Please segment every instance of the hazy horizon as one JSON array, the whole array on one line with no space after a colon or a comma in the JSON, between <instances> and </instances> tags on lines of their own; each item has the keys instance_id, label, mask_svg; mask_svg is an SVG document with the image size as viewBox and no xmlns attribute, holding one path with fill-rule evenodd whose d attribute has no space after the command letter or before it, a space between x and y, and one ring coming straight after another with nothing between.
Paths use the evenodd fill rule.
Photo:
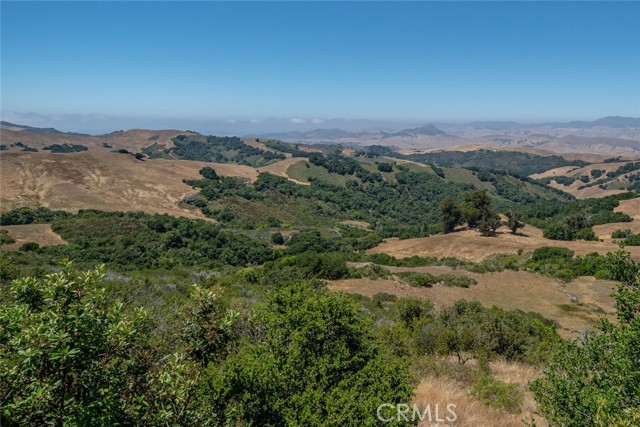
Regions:
<instances>
[{"instance_id":1,"label":"hazy horizon","mask_svg":"<svg viewBox=\"0 0 640 427\"><path fill-rule=\"evenodd\" d=\"M253 133L339 127L347 130L415 126L430 123L460 123L472 121L505 121L532 122L592 120L608 115L640 117L640 26L640 3L475 3L245 3L97 3L93 2L61 3L2 2L2 119L32 126L55 127L65 131L97 133L130 127L200 127L204 131Z\"/></svg>"},{"instance_id":2,"label":"hazy horizon","mask_svg":"<svg viewBox=\"0 0 640 427\"><path fill-rule=\"evenodd\" d=\"M192 130L206 134L231 135L250 135L284 133L297 131L304 132L320 129L337 129L354 132L381 130L394 130L431 125L446 127L453 126L461 126L475 122L516 122L522 125L535 125L568 122L560 120L530 121L506 120L462 120L440 121L426 119L422 120L362 119L308 119L266 118L258 120L214 118L206 119L134 117L125 118L100 115L83 115L75 114L63 115L19 114L10 112L0 115L0 120L14 124L43 128L54 128L62 132L83 133L97 135L121 130L142 129L151 129L158 130L165 129ZM576 121L592 121L608 116L603 116Z\"/></svg>"}]
</instances>

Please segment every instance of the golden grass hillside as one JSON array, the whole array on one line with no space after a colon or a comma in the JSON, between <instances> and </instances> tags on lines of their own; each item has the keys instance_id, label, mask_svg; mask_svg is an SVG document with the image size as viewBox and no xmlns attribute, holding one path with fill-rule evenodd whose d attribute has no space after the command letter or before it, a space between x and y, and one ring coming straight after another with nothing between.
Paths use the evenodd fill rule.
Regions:
<instances>
[{"instance_id":1,"label":"golden grass hillside","mask_svg":"<svg viewBox=\"0 0 640 427\"><path fill-rule=\"evenodd\" d=\"M85 146L90 150L108 151L114 149L126 149L132 152L136 152L147 146L158 144L169 147L173 146L171 139L175 136L189 132L177 130L155 130L135 129L124 131L118 131L99 136L56 133L40 133L32 132L18 128L9 128L2 126L0 130L0 138L3 144L7 146L9 152L20 151L20 147L10 147L14 143L19 142L42 151L44 147L54 144L77 144Z\"/></svg>"},{"instance_id":2,"label":"golden grass hillside","mask_svg":"<svg viewBox=\"0 0 640 427\"><path fill-rule=\"evenodd\" d=\"M541 229L528 225L521 230L523 234L513 235L504 227L500 228L496 236L492 237L484 237L474 230L463 230L448 234L440 234L422 238L414 238L401 240L397 238L389 238L379 245L369 250L368 254L379 253L385 253L400 258L409 257L415 255L423 257L452 257L475 262L480 261L492 254L505 253L516 253L521 249L526 252L545 246L553 246L564 247L572 250L578 255L585 255L592 252L603 254L617 250L618 246L614 242L578 241L559 241L544 238ZM640 259L640 247L627 247L635 259ZM628 227L629 223L619 223L612 227Z\"/></svg>"},{"instance_id":3,"label":"golden grass hillside","mask_svg":"<svg viewBox=\"0 0 640 427\"><path fill-rule=\"evenodd\" d=\"M594 182L596 179L590 177L593 170L603 170L605 174L615 170L630 162L612 162L610 163L599 163L593 164L583 167L567 166L551 169L541 173L530 175L531 178L538 179L560 177L573 177L578 178L584 175L589 176ZM570 194L579 199L596 198L622 193L625 191L618 189L601 189L598 185L580 189L586 184L578 179L570 185L566 186L558 183L552 179L549 185L560 190Z\"/></svg>"},{"instance_id":4,"label":"golden grass hillside","mask_svg":"<svg viewBox=\"0 0 640 427\"><path fill-rule=\"evenodd\" d=\"M400 297L409 296L431 301L436 308L448 307L460 299L476 300L486 307L496 306L505 309L515 309L527 312L536 312L551 320L558 322L560 335L570 337L592 325L604 315L613 319L615 311L611 294L617 283L605 280L597 280L592 277L580 277L568 283L561 282L553 278L530 272L505 270L501 272L479 274L444 266L415 267L414 268L394 267L384 267L393 273L408 271L438 275L447 273L471 277L478 282L468 288L454 287L437 284L430 287L414 287L394 276L384 279L359 278L330 281L329 288L334 291L352 293L372 297L379 293L386 293ZM572 302L572 297L578 297L578 302Z\"/></svg>"},{"instance_id":5,"label":"golden grass hillside","mask_svg":"<svg viewBox=\"0 0 640 427\"><path fill-rule=\"evenodd\" d=\"M40 206L71 211L90 208L112 211L140 210L151 213L165 213L173 215L202 218L201 212L184 208L178 205L184 196L193 192L190 186L183 183L183 179L197 179L201 168L208 164L201 162L154 160L140 161L129 155L106 152L90 151L79 153L60 154L42 153L3 153L0 157L0 172L2 180L0 196L3 211L24 206L35 207ZM254 176L250 167L246 172L242 167L233 170L248 177ZM219 168L219 173L225 174L226 170Z\"/></svg>"},{"instance_id":6,"label":"golden grass hillside","mask_svg":"<svg viewBox=\"0 0 640 427\"><path fill-rule=\"evenodd\" d=\"M57 154L46 152L26 152L4 151L0 157L0 201L3 211L23 206L36 207L40 206L74 212L80 209L96 209L112 211L123 211L138 210L150 213L162 213L197 218L204 218L198 210L185 208L180 202L186 195L198 192L184 183L183 179L200 179L199 170L206 166L213 167L219 175L237 177L252 182L256 180L260 172L267 172L288 178L286 172L289 166L305 159L299 158L290 158L259 168L242 165L180 160L151 159L137 160L132 155L115 153L104 150L92 150L78 153Z\"/></svg>"}]
</instances>

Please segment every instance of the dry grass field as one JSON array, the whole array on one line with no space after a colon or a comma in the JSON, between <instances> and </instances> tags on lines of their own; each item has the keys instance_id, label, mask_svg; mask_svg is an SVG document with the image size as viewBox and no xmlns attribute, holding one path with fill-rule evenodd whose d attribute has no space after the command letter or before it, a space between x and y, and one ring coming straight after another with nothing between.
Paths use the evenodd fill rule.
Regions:
<instances>
[{"instance_id":1,"label":"dry grass field","mask_svg":"<svg viewBox=\"0 0 640 427\"><path fill-rule=\"evenodd\" d=\"M15 128L1 127L0 132L0 138L3 144L9 146L8 152L19 151L20 147L10 147L10 145L19 142L42 151L44 147L53 144L79 144L87 147L89 151L93 150L106 151L114 149L126 149L132 152L136 152L155 143L169 147L173 146L171 138L188 132L177 130L156 130L134 129L126 131L118 131L99 136L59 134L45 134L26 131ZM106 148L103 144L110 146Z\"/></svg>"},{"instance_id":2,"label":"dry grass field","mask_svg":"<svg viewBox=\"0 0 640 427\"><path fill-rule=\"evenodd\" d=\"M572 195L578 199L599 198L626 192L624 190L614 189L609 189L603 190L598 186L594 186L581 189L579 187L584 185L581 181L577 180L569 186L565 186L554 181L550 182L549 186L553 187Z\"/></svg>"},{"instance_id":3,"label":"dry grass field","mask_svg":"<svg viewBox=\"0 0 640 427\"><path fill-rule=\"evenodd\" d=\"M592 170L603 170L606 172L614 171L629 162L613 162L611 163L601 163L593 164L583 167L567 166L551 169L541 173L530 175L531 178L538 179L560 176L573 176L590 175Z\"/></svg>"},{"instance_id":4,"label":"dry grass field","mask_svg":"<svg viewBox=\"0 0 640 427\"><path fill-rule=\"evenodd\" d=\"M537 312L547 318L558 322L561 335L571 337L593 324L603 315L613 318L614 310L614 301L610 295L617 282L595 279L591 277L581 277L569 283L563 283L555 279L530 272L506 270L502 272L479 274L443 266L410 268L385 267L392 272L409 271L436 274L451 273L474 278L478 283L467 288L453 287L437 284L432 287L414 287L395 277L387 279L375 279L366 278L329 281L329 288L334 291L360 294L370 298L379 293L387 293L399 297L410 296L431 301L437 308L448 307L459 299L476 300L488 307L495 306L507 309L516 309L528 312ZM578 297L578 302L571 302L572 296Z\"/></svg>"},{"instance_id":5,"label":"dry grass field","mask_svg":"<svg viewBox=\"0 0 640 427\"><path fill-rule=\"evenodd\" d=\"M47 152L30 153L24 152L3 152L0 158L0 200L3 211L22 206L36 207L40 206L71 211L90 208L113 211L141 210L150 213L162 213L197 218L205 218L198 210L184 208L179 204L183 197L196 191L184 183L183 179L200 179L199 170L206 166L213 167L219 175L237 177L253 182L261 171L285 177L288 167L305 159L291 158L257 169L250 166L180 160L146 159L142 162L129 155L95 150L77 153L54 154Z\"/></svg>"},{"instance_id":6,"label":"dry grass field","mask_svg":"<svg viewBox=\"0 0 640 427\"><path fill-rule=\"evenodd\" d=\"M67 243L61 237L51 230L51 224L30 224L26 225L20 225L2 226L0 229L7 231L9 236L15 240L15 243L2 245L2 249L11 250L17 249L23 244L27 242L33 242L38 243L41 247L46 246L53 246Z\"/></svg>"},{"instance_id":7,"label":"dry grass field","mask_svg":"<svg viewBox=\"0 0 640 427\"><path fill-rule=\"evenodd\" d=\"M629 162L616 162L614 163L600 163L589 165L584 167L568 166L551 169L541 173L530 175L531 178L536 179L559 177L579 177L585 175L589 176L593 180L590 175L592 170L602 170L606 172L614 171ZM586 184L578 180L566 187L552 179L550 186L568 193L579 199L596 198L617 194L624 192L623 190L613 189L604 190L596 186L579 189Z\"/></svg>"},{"instance_id":8,"label":"dry grass field","mask_svg":"<svg viewBox=\"0 0 640 427\"><path fill-rule=\"evenodd\" d=\"M414 391L413 403L423 410L429 404L432 412L432 423L425 422L419 425L426 427L434 426L435 416L433 412L437 403L440 413L440 418L444 418L449 414L446 410L448 404L455 404L456 421L444 424L439 424L455 427L520 427L534 420L537 427L547 427L547 421L536 415L536 405L532 394L528 389L528 384L538 375L538 371L531 367L523 364L501 361L495 361L490 364L491 373L498 379L504 382L517 385L524 393L524 400L520 413L510 413L486 406L475 396L471 393L469 385L444 377L429 376L422 379Z\"/></svg>"},{"instance_id":9,"label":"dry grass field","mask_svg":"<svg viewBox=\"0 0 640 427\"><path fill-rule=\"evenodd\" d=\"M634 233L640 233L640 198L634 198L636 199L625 200L621 201L619 206L614 209L614 211L625 213L633 218L633 222L623 223L615 223L599 225L593 227L594 232L598 237L606 242L613 242L611 235L613 232L619 229L629 229ZM635 249L629 245L626 249L635 253Z\"/></svg>"},{"instance_id":10,"label":"dry grass field","mask_svg":"<svg viewBox=\"0 0 640 427\"><path fill-rule=\"evenodd\" d=\"M578 241L558 241L544 238L540 229L528 225L521 230L523 234L515 235L511 234L505 227L501 227L495 237L483 237L475 230L463 230L448 234L440 234L423 238L416 238L401 240L397 238L387 239L375 248L370 249L367 253L384 253L401 258L415 255L425 257L452 257L475 262L480 261L490 255L500 253L517 253L518 250L531 251L543 246L555 246L568 248L572 250L578 255L585 255L592 252L603 254L617 250L618 246L610 241L606 242ZM640 259L640 247L627 247L635 259ZM621 223L613 226L617 228L628 228L630 223ZM627 204L627 208L631 209L631 205Z\"/></svg>"},{"instance_id":11,"label":"dry grass field","mask_svg":"<svg viewBox=\"0 0 640 427\"><path fill-rule=\"evenodd\" d=\"M0 172L2 179L0 198L3 210L24 206L36 207L40 206L71 211L90 208L113 211L139 210L151 213L166 213L179 216L203 218L199 211L186 209L179 206L180 199L193 191L182 179L200 179L199 170L207 163L199 162L156 160L139 161L129 155L106 152L91 151L80 153L61 154L41 153L3 153L0 157ZM227 172L221 168L216 168L221 175ZM251 169L244 175L253 176Z\"/></svg>"},{"instance_id":12,"label":"dry grass field","mask_svg":"<svg viewBox=\"0 0 640 427\"><path fill-rule=\"evenodd\" d=\"M288 176L287 172L290 167L298 163L303 162L308 159L300 157L292 158L294 157L289 157L284 160L258 168L260 172L267 172L272 174L278 176L286 178L295 183L303 185L310 185L310 182L300 181L295 179Z\"/></svg>"}]
</instances>

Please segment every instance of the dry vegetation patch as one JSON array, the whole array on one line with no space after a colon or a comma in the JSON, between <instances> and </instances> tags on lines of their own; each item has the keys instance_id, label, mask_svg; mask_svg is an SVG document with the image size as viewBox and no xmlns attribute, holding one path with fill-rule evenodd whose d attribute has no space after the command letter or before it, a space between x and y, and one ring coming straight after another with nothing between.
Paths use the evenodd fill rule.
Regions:
<instances>
[{"instance_id":1,"label":"dry vegetation patch","mask_svg":"<svg viewBox=\"0 0 640 427\"><path fill-rule=\"evenodd\" d=\"M630 229L634 233L640 233L640 198L634 198L636 199L621 200L619 206L614 209L615 212L621 212L626 214L633 218L633 222L619 223L614 223L599 225L593 227L594 233L601 239L608 242L613 242L611 236L613 232L620 229L621 230ZM633 253L639 252L633 247L625 248Z\"/></svg>"},{"instance_id":2,"label":"dry vegetation patch","mask_svg":"<svg viewBox=\"0 0 640 427\"><path fill-rule=\"evenodd\" d=\"M526 252L531 252L539 247L548 246L564 247L572 250L578 255L584 255L594 252L604 254L617 250L618 246L611 242L583 241L559 241L544 238L540 229L528 225L521 230L523 234L513 235L505 227L501 227L495 237L483 237L475 230L463 230L448 234L442 234L421 238L414 238L401 240L397 238L389 238L376 247L369 250L368 254L379 253L385 253L400 258L409 257L415 255L423 257L452 257L475 262L480 261L490 255L500 253L517 253L520 248ZM627 248L634 258L640 258L640 247L629 247ZM624 223L617 227L622 227Z\"/></svg>"},{"instance_id":3,"label":"dry vegetation patch","mask_svg":"<svg viewBox=\"0 0 640 427\"><path fill-rule=\"evenodd\" d=\"M289 167L298 163L303 162L307 160L306 158L298 157L289 157L284 160L268 165L259 168L259 172L267 172L277 176L283 177L288 179L291 181L301 185L310 185L309 182L300 181L292 178L286 173Z\"/></svg>"},{"instance_id":4,"label":"dry vegetation patch","mask_svg":"<svg viewBox=\"0 0 640 427\"><path fill-rule=\"evenodd\" d=\"M584 167L568 166L551 169L541 173L530 175L531 178L538 179L560 177L574 177L578 178L584 175L589 176L591 183L599 179L591 176L592 170L600 170L605 171L603 177L609 172L613 171L630 162L613 162L611 163L598 163L589 165ZM625 192L624 190L618 189L609 189L603 190L598 185L582 188L586 184L577 178L571 185L566 186L553 180L549 184L550 186L570 194L579 199L596 198L604 197Z\"/></svg>"},{"instance_id":5,"label":"dry vegetation patch","mask_svg":"<svg viewBox=\"0 0 640 427\"><path fill-rule=\"evenodd\" d=\"M460 299L476 300L486 307L496 306L505 309L515 309L527 312L536 312L547 318L558 322L560 335L571 337L591 326L603 315L613 319L614 309L614 300L610 295L616 285L614 281L597 280L592 277L580 277L569 283L562 283L552 278L529 272L507 270L500 272L479 274L444 266L415 267L386 267L391 273L405 271L428 273L436 275L449 273L471 277L479 283L468 288L454 287L437 284L430 287L414 287L397 278L377 279L364 278L329 281L330 290L359 294L370 297L380 293L388 293L398 297L409 296L431 301L438 308L448 307ZM578 302L572 302L573 297L577 298Z\"/></svg>"},{"instance_id":6,"label":"dry vegetation patch","mask_svg":"<svg viewBox=\"0 0 640 427\"><path fill-rule=\"evenodd\" d=\"M34 242L38 244L42 247L47 246L52 246L66 244L66 241L51 229L51 224L29 224L27 225L20 225L2 226L0 229L7 231L9 236L15 240L15 243L2 245L2 249L13 250L17 249L25 243L30 242Z\"/></svg>"},{"instance_id":7,"label":"dry vegetation patch","mask_svg":"<svg viewBox=\"0 0 640 427\"><path fill-rule=\"evenodd\" d=\"M413 403L422 409L429 405L432 411L432 417L436 403L440 411L440 418L445 418L447 414L446 409L448 404L456 404L455 411L457 418L454 422L439 425L445 425L459 427L522 427L523 420L530 421L535 419L536 426L543 427L548 424L542 419L534 415L536 408L535 401L529 392L525 392L525 397L520 413L513 414L486 406L476 397L470 391L468 387L454 380L440 377L425 377L415 389ZM426 422L418 425L428 427L437 424Z\"/></svg>"},{"instance_id":8,"label":"dry vegetation patch","mask_svg":"<svg viewBox=\"0 0 640 427\"><path fill-rule=\"evenodd\" d=\"M40 206L74 212L80 209L98 209L110 211L144 211L150 213L167 213L172 215L199 218L203 217L199 211L186 209L179 205L182 198L193 191L182 179L199 179L199 170L207 163L199 162L156 160L138 161L131 155L91 151L80 153L61 154L41 153L5 153L0 157L2 184L0 196L3 211L23 206L36 207Z\"/></svg>"}]
</instances>

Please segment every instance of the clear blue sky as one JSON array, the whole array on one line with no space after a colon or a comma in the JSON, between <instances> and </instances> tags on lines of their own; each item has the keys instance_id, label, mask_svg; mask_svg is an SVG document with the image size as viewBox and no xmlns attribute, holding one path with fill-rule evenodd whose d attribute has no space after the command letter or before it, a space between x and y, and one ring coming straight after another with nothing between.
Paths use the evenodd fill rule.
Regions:
<instances>
[{"instance_id":1,"label":"clear blue sky","mask_svg":"<svg viewBox=\"0 0 640 427\"><path fill-rule=\"evenodd\" d=\"M123 117L223 118L245 120L273 117L302 120L341 118L453 121L484 119L544 120L593 119L607 115L640 116L640 4L635 2L554 3L550 2L394 3L224 3L206 2L186 3L146 2L98 3L94 2L46 3L1 1L2 46L2 115L28 113L44 115L92 114Z\"/></svg>"}]
</instances>

